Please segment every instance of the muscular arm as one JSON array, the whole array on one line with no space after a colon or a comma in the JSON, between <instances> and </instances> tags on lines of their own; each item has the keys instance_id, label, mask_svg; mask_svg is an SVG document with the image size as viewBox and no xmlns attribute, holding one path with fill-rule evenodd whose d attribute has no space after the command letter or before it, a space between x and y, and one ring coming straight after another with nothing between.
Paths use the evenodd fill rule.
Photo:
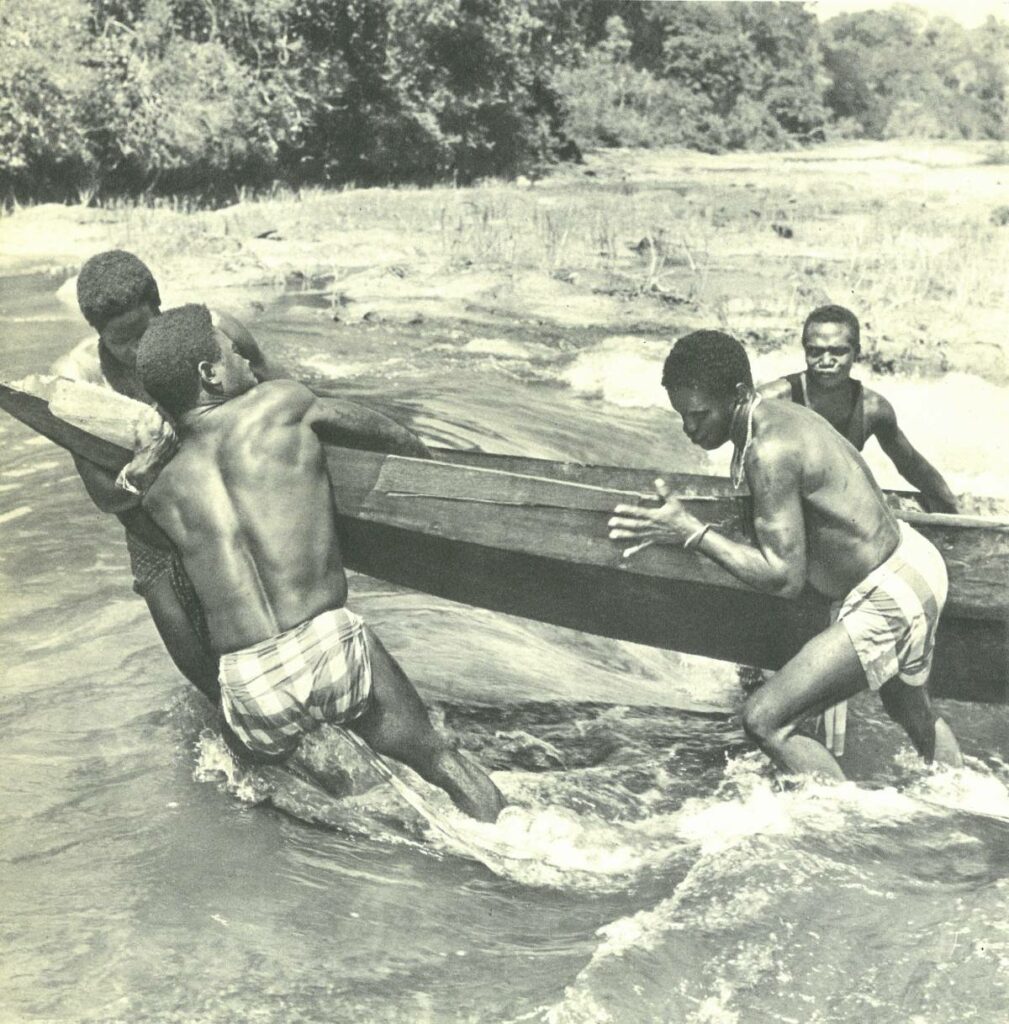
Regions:
<instances>
[{"instance_id":1,"label":"muscular arm","mask_svg":"<svg viewBox=\"0 0 1009 1024\"><path fill-rule=\"evenodd\" d=\"M260 382L271 380L290 379L291 376L286 369L265 355L253 335L243 323L229 314L215 310L213 316L220 329L233 340L236 349L249 363L253 373Z\"/></svg>"},{"instance_id":2,"label":"muscular arm","mask_svg":"<svg viewBox=\"0 0 1009 1024\"><path fill-rule=\"evenodd\" d=\"M772 440L765 448L755 445L747 460L746 477L753 499L756 546L738 542L711 531L704 535L698 549L741 581L758 590L784 597L795 597L803 588L806 577L806 535L801 503L801 470L791 453Z\"/></svg>"},{"instance_id":3,"label":"muscular arm","mask_svg":"<svg viewBox=\"0 0 1009 1024\"><path fill-rule=\"evenodd\" d=\"M955 497L941 474L910 442L898 425L895 413L891 404L881 396L873 395L874 405L871 427L884 451L904 479L921 492L927 510L954 513L958 511Z\"/></svg>"},{"instance_id":4,"label":"muscular arm","mask_svg":"<svg viewBox=\"0 0 1009 1024\"><path fill-rule=\"evenodd\" d=\"M87 491L96 506L103 512L116 515L125 528L152 546L164 549L170 548L170 542L140 505L140 497L115 485L116 476L109 471L77 455L73 455L74 462Z\"/></svg>"},{"instance_id":5,"label":"muscular arm","mask_svg":"<svg viewBox=\"0 0 1009 1024\"><path fill-rule=\"evenodd\" d=\"M431 458L428 449L413 432L381 413L342 399L316 397L306 415L307 421L323 441L345 447L402 455L417 458Z\"/></svg>"},{"instance_id":6,"label":"muscular arm","mask_svg":"<svg viewBox=\"0 0 1009 1024\"><path fill-rule=\"evenodd\" d=\"M695 548L751 588L784 597L795 597L803 588L806 576L806 535L801 503L801 469L794 454L774 440L763 445L755 444L747 460L746 474L754 505L755 546L730 539L709 529ZM683 544L705 525L687 510L660 479L655 485L664 504L657 508L618 505L609 524L611 539L635 542L631 550L648 543Z\"/></svg>"},{"instance_id":7,"label":"muscular arm","mask_svg":"<svg viewBox=\"0 0 1009 1024\"><path fill-rule=\"evenodd\" d=\"M139 507L139 497L115 486L116 475L102 467L82 457L72 453L72 458L87 492L100 511L120 516Z\"/></svg>"}]
</instances>

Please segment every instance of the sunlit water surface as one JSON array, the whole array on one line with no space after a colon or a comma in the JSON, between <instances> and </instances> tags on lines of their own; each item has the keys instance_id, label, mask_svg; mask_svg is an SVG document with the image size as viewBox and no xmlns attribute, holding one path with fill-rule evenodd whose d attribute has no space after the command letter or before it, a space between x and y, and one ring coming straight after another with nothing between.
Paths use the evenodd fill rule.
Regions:
<instances>
[{"instance_id":1,"label":"sunlit water surface","mask_svg":"<svg viewBox=\"0 0 1009 1024\"><path fill-rule=\"evenodd\" d=\"M408 670L440 723L487 766L512 803L496 827L468 823L414 777L402 776L429 800L445 827L432 827L385 783L343 800L332 799L283 772L245 773L225 754L212 710L176 675L131 587L121 529L92 508L65 454L5 416L0 418L0 579L4 685L0 694L1 1021L397 1022L405 1021L692 1022L1005 1023L1009 1005L1009 827L963 809L1009 814L1009 714L1003 709L945 705L971 762L962 774L924 771L871 696L855 701L846 766L859 785L781 787L729 717L684 714L669 695L687 685L700 696L734 676L732 667L594 638L450 604L361 577L352 578L352 599ZM688 448L655 380L667 341L661 338L334 325L310 298L269 309L253 326L263 342L312 384L378 404L435 443L546 457L724 472L727 454L709 458ZM1004 493L1008 397L977 379L959 376L936 381L883 380L911 437L964 489ZM84 333L77 317L53 298L57 280L21 278L0 281L5 378L39 370ZM334 732L313 738L314 752L366 777ZM761 378L793 367L796 352L757 358Z\"/></svg>"}]
</instances>

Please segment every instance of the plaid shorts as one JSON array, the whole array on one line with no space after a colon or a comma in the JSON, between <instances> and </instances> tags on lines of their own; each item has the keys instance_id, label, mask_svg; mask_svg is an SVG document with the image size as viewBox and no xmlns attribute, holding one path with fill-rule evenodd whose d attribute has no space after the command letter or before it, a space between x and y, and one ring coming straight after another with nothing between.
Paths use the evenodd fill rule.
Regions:
<instances>
[{"instance_id":1,"label":"plaid shorts","mask_svg":"<svg viewBox=\"0 0 1009 1024\"><path fill-rule=\"evenodd\" d=\"M948 585L947 571L940 552L925 538L902 520L900 542L894 553L873 571L846 596L836 613L836 619L845 626L863 668L870 688L875 691L891 679L898 678L907 685L920 686L926 683L931 670L937 624L946 601Z\"/></svg>"},{"instance_id":2,"label":"plaid shorts","mask_svg":"<svg viewBox=\"0 0 1009 1024\"><path fill-rule=\"evenodd\" d=\"M134 534L126 530L126 540L134 582L133 591L144 597L156 582L167 573L172 571L175 556L172 551L154 547Z\"/></svg>"},{"instance_id":3,"label":"plaid shorts","mask_svg":"<svg viewBox=\"0 0 1009 1024\"><path fill-rule=\"evenodd\" d=\"M368 636L363 620L345 608L329 610L278 635L247 648L221 656L219 670L222 706L225 718L236 736L253 753L274 757L292 754L304 735L324 723L343 724L360 716L368 706L372 687L371 656Z\"/></svg>"}]
</instances>

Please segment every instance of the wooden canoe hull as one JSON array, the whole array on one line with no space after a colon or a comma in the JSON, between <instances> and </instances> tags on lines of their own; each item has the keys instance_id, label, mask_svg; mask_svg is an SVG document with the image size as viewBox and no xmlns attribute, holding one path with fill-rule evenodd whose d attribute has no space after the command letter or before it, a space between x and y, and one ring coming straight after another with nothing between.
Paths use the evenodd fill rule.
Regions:
<instances>
[{"instance_id":1,"label":"wooden canoe hull","mask_svg":"<svg viewBox=\"0 0 1009 1024\"><path fill-rule=\"evenodd\" d=\"M773 669L780 666L829 622L829 602L810 589L798 600L782 600L752 591L703 558L674 549L650 549L626 562L605 534L611 508L650 491L655 472L554 463L469 452L439 451L436 458L471 471L448 483L431 465L366 453L330 452L330 466L345 536L345 562L358 571L458 601L615 638ZM950 571L950 596L939 628L931 693L956 699L1004 703L1009 701L1009 522L900 512L943 551ZM740 533L748 498L736 496L724 479L664 472L667 481L699 517L729 532ZM515 487L514 469L533 470L541 475ZM415 467L403 475L388 469L407 462Z\"/></svg>"},{"instance_id":2,"label":"wooden canoe hull","mask_svg":"<svg viewBox=\"0 0 1009 1024\"><path fill-rule=\"evenodd\" d=\"M651 492L655 472L442 450L432 462L333 448L328 453L345 563L358 572L463 603L614 638L773 669L779 667L828 622L827 602L813 591L788 601L753 592L705 558L668 547L649 549L627 561L607 536L606 524L613 506ZM1009 703L1009 522L900 512L942 550L950 572L950 596L939 628L931 691L938 697ZM115 444L52 414L44 387L32 392L0 384L0 407L61 446L117 472L129 455L122 442ZM665 472L664 477L701 518L732 534L745 530L746 503L723 478Z\"/></svg>"}]
</instances>

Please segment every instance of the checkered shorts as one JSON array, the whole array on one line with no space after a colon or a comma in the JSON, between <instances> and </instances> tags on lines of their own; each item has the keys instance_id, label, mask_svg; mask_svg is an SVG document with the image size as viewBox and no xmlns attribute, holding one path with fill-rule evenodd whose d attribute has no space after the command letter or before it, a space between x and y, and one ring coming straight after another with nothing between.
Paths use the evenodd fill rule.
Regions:
<instances>
[{"instance_id":1,"label":"checkered shorts","mask_svg":"<svg viewBox=\"0 0 1009 1024\"><path fill-rule=\"evenodd\" d=\"M932 664L937 624L946 600L948 585L947 570L940 553L929 541L905 522L900 521L901 539L896 551L849 593L836 612L836 618L846 629L865 672L870 689L877 690L891 678L898 678L907 685L920 686L927 682Z\"/></svg>"},{"instance_id":2,"label":"checkered shorts","mask_svg":"<svg viewBox=\"0 0 1009 1024\"><path fill-rule=\"evenodd\" d=\"M200 639L209 647L210 641L202 606L176 551L153 547L127 529L126 540L134 581L133 590L146 600L160 580L167 575L175 596Z\"/></svg>"},{"instance_id":3,"label":"checkered shorts","mask_svg":"<svg viewBox=\"0 0 1009 1024\"><path fill-rule=\"evenodd\" d=\"M362 619L345 608L327 611L270 639L220 658L219 675L223 713L233 732L252 753L274 757L292 754L304 735L323 723L342 724L358 717L367 709L372 687L371 658L368 635Z\"/></svg>"}]
</instances>

